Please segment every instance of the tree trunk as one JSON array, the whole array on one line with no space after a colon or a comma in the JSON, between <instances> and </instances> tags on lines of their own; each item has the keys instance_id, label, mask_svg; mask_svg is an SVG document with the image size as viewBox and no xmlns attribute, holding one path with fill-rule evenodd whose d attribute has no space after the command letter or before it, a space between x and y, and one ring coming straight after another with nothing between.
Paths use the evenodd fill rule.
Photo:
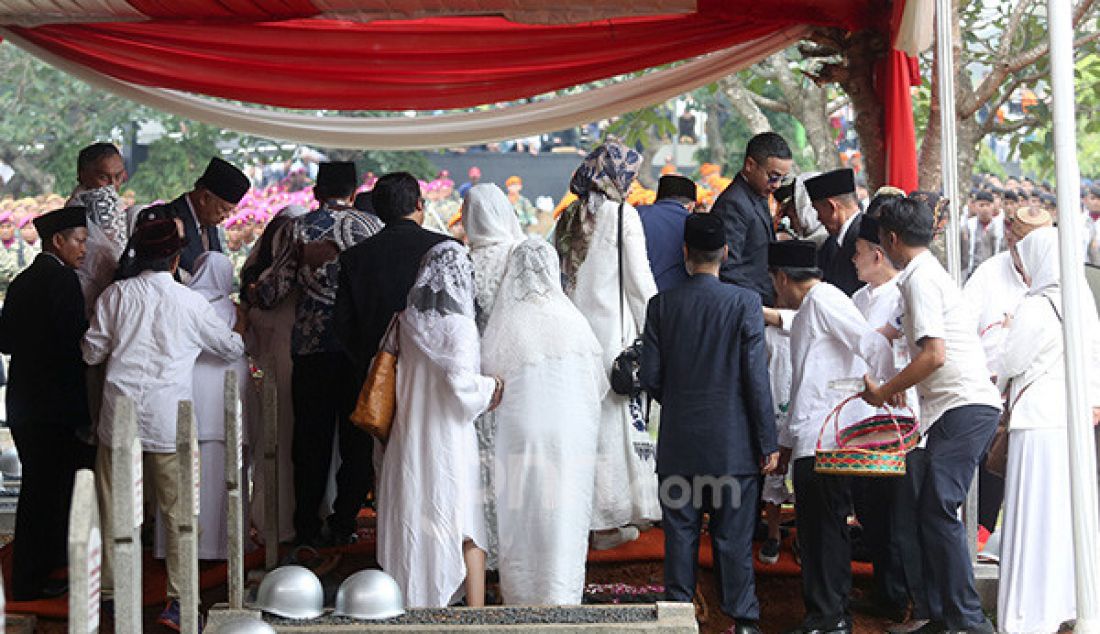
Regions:
<instances>
[{"instance_id":1,"label":"tree trunk","mask_svg":"<svg viewBox=\"0 0 1100 634\"><path fill-rule=\"evenodd\" d=\"M736 75L731 75L720 80L720 86L724 91L732 106L745 121L753 135L772 131L772 127L768 119L752 99L744 85Z\"/></svg>"},{"instance_id":2,"label":"tree trunk","mask_svg":"<svg viewBox=\"0 0 1100 634\"><path fill-rule=\"evenodd\" d=\"M811 84L800 91L800 98L791 103L792 111L805 129L809 143L814 153L816 169L822 172L839 168L839 156L835 140L835 134L829 123L828 102L825 88Z\"/></svg>"},{"instance_id":3,"label":"tree trunk","mask_svg":"<svg viewBox=\"0 0 1100 634\"><path fill-rule=\"evenodd\" d=\"M939 94L938 51L934 45L932 70L931 75L929 110L928 121L920 147L918 158L918 180L920 189L927 191L940 191L942 187L942 133L941 112Z\"/></svg>"},{"instance_id":4,"label":"tree trunk","mask_svg":"<svg viewBox=\"0 0 1100 634\"><path fill-rule=\"evenodd\" d=\"M721 123L720 116L723 110L718 100L711 98L706 105L707 120L705 126L707 145L708 161L723 164L727 157L727 149L721 131Z\"/></svg>"},{"instance_id":5,"label":"tree trunk","mask_svg":"<svg viewBox=\"0 0 1100 634\"><path fill-rule=\"evenodd\" d=\"M0 147L0 159L9 165L16 173L9 182L3 187L15 196L27 195L32 196L54 191L56 179L53 175L39 168L19 151L13 148Z\"/></svg>"},{"instance_id":6,"label":"tree trunk","mask_svg":"<svg viewBox=\"0 0 1100 634\"><path fill-rule=\"evenodd\" d=\"M874 87L874 73L876 65L886 53L886 47L881 34L870 29L852 34L847 38L846 47L847 68L838 77L841 85L850 98L855 115L854 126L859 137L863 164L869 190L874 191L885 183L886 171L886 161L884 133L885 120L883 102Z\"/></svg>"}]
</instances>

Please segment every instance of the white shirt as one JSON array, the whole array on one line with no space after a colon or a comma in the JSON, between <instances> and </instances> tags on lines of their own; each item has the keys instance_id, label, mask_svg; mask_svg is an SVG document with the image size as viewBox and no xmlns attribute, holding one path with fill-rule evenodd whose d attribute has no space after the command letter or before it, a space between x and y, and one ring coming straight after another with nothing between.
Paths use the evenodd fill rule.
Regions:
<instances>
[{"instance_id":1,"label":"white shirt","mask_svg":"<svg viewBox=\"0 0 1100 634\"><path fill-rule=\"evenodd\" d=\"M844 241L846 234L856 217L860 215L863 212L857 211L843 223L836 237L837 244L842 245Z\"/></svg>"},{"instance_id":2,"label":"white shirt","mask_svg":"<svg viewBox=\"0 0 1100 634\"><path fill-rule=\"evenodd\" d=\"M197 357L203 350L227 361L239 359L244 353L243 341L215 312L207 300L197 293L175 282L169 273L147 271L134 278L114 283L103 292L96 304L89 328L82 343L84 361L90 365L108 362L98 434L100 443L110 447L116 397L125 396L134 400L138 431L145 452L175 453L178 401L192 399L192 374Z\"/></svg>"},{"instance_id":3,"label":"white shirt","mask_svg":"<svg viewBox=\"0 0 1100 634\"><path fill-rule=\"evenodd\" d=\"M898 276L894 276L892 279L876 287L867 284L859 289L852 297L853 302L867 321L869 326L877 330L887 325L897 327L902 313L902 297L897 284ZM892 373L882 378L890 379L906 367L910 361L908 346L904 334L891 344L893 354L891 366ZM919 397L914 387L906 391L907 404L919 420Z\"/></svg>"},{"instance_id":4,"label":"white shirt","mask_svg":"<svg viewBox=\"0 0 1100 634\"><path fill-rule=\"evenodd\" d=\"M822 435L822 449L836 448L832 427L820 435L823 425L830 412L849 395L829 388L828 384L834 379L861 378L868 373L880 378L891 376L892 358L887 339L870 327L850 299L841 290L822 281L809 290L793 320L790 339L792 371L791 401L786 431L780 430L779 445L793 449L793 459L814 456L818 436ZM840 423L841 428L872 415L875 410L857 398L844 408Z\"/></svg>"},{"instance_id":5,"label":"white shirt","mask_svg":"<svg viewBox=\"0 0 1100 634\"><path fill-rule=\"evenodd\" d=\"M977 331L986 356L989 376L1000 376L1003 372L1001 366L1001 350L1006 330L1004 326L1006 315L1013 315L1028 291L1027 286L1015 268L1010 252L1005 251L995 255L978 267L963 287L963 295L977 318Z\"/></svg>"},{"instance_id":6,"label":"white shirt","mask_svg":"<svg viewBox=\"0 0 1100 634\"><path fill-rule=\"evenodd\" d=\"M967 405L986 405L1001 409L1000 395L989 379L984 352L977 337L977 320L955 283L929 251L924 251L910 261L897 279L903 302L902 330L908 340L911 354L915 357L919 351L919 343L926 338L944 339L946 351L945 363L917 386L924 419L933 425L948 410Z\"/></svg>"}]
</instances>

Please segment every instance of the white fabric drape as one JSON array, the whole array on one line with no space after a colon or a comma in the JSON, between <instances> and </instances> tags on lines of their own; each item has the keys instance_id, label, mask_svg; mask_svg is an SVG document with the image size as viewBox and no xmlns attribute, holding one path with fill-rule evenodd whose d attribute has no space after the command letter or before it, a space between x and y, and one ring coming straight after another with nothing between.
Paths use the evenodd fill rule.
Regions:
<instances>
[{"instance_id":1,"label":"white fabric drape","mask_svg":"<svg viewBox=\"0 0 1100 634\"><path fill-rule=\"evenodd\" d=\"M41 49L6 29L0 29L0 35L37 57L94 86L154 108L241 133L330 148L367 149L432 149L471 145L542 134L620 115L666 100L729 75L797 42L807 32L805 27L794 27L680 64L608 86L537 102L467 113L395 118L331 116L274 111L231 103L166 89L141 86L121 81Z\"/></svg>"}]
</instances>

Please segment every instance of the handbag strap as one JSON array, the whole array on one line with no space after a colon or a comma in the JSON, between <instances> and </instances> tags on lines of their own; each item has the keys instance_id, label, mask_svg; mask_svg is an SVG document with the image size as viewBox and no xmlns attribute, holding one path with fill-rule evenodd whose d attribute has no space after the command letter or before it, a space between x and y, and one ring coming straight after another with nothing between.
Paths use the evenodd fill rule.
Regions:
<instances>
[{"instance_id":1,"label":"handbag strap","mask_svg":"<svg viewBox=\"0 0 1100 634\"><path fill-rule=\"evenodd\" d=\"M625 311L624 288L625 284L624 277L624 260L623 245L624 223L624 202L619 203L617 215L617 241L618 275L619 313L620 320L621 340L622 345L625 349L626 343Z\"/></svg>"},{"instance_id":2,"label":"handbag strap","mask_svg":"<svg viewBox=\"0 0 1100 634\"><path fill-rule=\"evenodd\" d=\"M1031 386L1048 372L1054 364L1051 364L1051 366L1045 369L1031 381L1021 389L1007 406L1007 413L1009 416L1022 396ZM1053 300L1049 295L1043 295L1050 305L1060 323L1062 322L1062 317ZM1008 386L1011 387L1011 379Z\"/></svg>"}]
</instances>

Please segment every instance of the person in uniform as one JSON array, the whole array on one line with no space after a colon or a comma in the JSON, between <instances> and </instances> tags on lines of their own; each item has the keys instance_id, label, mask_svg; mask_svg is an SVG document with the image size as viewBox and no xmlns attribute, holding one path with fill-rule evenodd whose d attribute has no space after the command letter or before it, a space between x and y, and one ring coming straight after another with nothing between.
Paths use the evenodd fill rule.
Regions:
<instances>
[{"instance_id":1,"label":"person in uniform","mask_svg":"<svg viewBox=\"0 0 1100 634\"><path fill-rule=\"evenodd\" d=\"M858 277L853 261L860 223L863 217L858 199L855 194L856 188L854 172L849 168L841 168L805 180L806 190L822 224L830 234L818 251L818 267L822 270L825 281L840 289L850 297L865 284Z\"/></svg>"},{"instance_id":2,"label":"person in uniform","mask_svg":"<svg viewBox=\"0 0 1100 634\"><path fill-rule=\"evenodd\" d=\"M15 236L16 227L11 211L0 211L0 302L2 302L8 287L18 272L16 248L17 250L17 242Z\"/></svg>"},{"instance_id":3,"label":"person in uniform","mask_svg":"<svg viewBox=\"0 0 1100 634\"><path fill-rule=\"evenodd\" d=\"M759 634L760 605L755 595L752 542L756 522L760 475L775 471L779 458L764 339L764 324L759 296L750 290L720 283L718 271L729 250L722 220L710 214L693 214L684 222L684 254L691 276L676 288L658 293L648 303L639 378L644 390L663 405L657 451L657 470L661 483L662 525L665 531L664 581L668 600L691 602L695 592L699 534L704 513L709 513L723 611L736 621L736 634Z\"/></svg>"},{"instance_id":4,"label":"person in uniform","mask_svg":"<svg viewBox=\"0 0 1100 634\"><path fill-rule=\"evenodd\" d=\"M768 245L776 239L774 223L769 206L769 198L787 176L793 163L792 154L787 142L778 134L767 132L753 137L747 144L743 168L730 185L724 189L710 211L723 221L729 248L729 255L722 265L720 277L722 281L735 284L757 292L766 306L774 305L775 292L768 274Z\"/></svg>"},{"instance_id":5,"label":"person in uniform","mask_svg":"<svg viewBox=\"0 0 1100 634\"><path fill-rule=\"evenodd\" d=\"M46 248L11 284L0 317L0 352L11 354L10 375L7 390L7 420L23 467L21 492L16 517L11 594L13 599L23 601L59 596L67 590L67 582L49 579L52 570L66 565L69 509L79 450L77 433L89 429L90 420L85 383L85 368L79 345L88 327L82 291L75 270L84 258L87 235L85 208L71 207L50 212L34 220Z\"/></svg>"}]
</instances>

